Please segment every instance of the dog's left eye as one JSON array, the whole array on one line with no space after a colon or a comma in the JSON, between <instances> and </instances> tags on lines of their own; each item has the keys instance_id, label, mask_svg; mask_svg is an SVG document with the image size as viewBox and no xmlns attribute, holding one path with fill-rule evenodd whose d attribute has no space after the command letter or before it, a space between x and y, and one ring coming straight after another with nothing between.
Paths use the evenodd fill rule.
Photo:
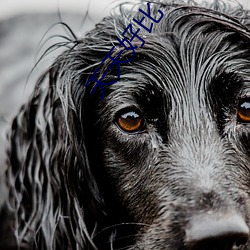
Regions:
<instances>
[{"instance_id":1,"label":"dog's left eye","mask_svg":"<svg viewBox=\"0 0 250 250\"><path fill-rule=\"evenodd\" d=\"M237 115L237 121L239 122L246 123L250 123L250 98L245 98L241 100L240 101L238 106Z\"/></svg>"},{"instance_id":2,"label":"dog's left eye","mask_svg":"<svg viewBox=\"0 0 250 250\"><path fill-rule=\"evenodd\" d=\"M144 120L139 112L133 111L128 111L126 112L120 113L117 118L117 120L116 122L120 129L121 129L126 132L132 133L137 132L143 129L144 125Z\"/></svg>"}]
</instances>

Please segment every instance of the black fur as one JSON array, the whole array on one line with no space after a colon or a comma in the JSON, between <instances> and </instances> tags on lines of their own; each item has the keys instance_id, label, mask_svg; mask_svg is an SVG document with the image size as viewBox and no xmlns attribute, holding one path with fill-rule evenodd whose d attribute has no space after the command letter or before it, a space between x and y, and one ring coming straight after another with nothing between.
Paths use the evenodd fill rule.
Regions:
<instances>
[{"instance_id":1,"label":"black fur","mask_svg":"<svg viewBox=\"0 0 250 250\"><path fill-rule=\"evenodd\" d=\"M250 226L250 173L249 169L250 151L250 125L237 121L237 111L240 101L250 95L250 17L241 7L231 7L218 1L198 7L193 1L179 2L149 4L157 20L159 8L165 15L159 24L155 23L151 34L141 29L140 36L144 38L146 44L140 48L141 41L135 39L132 44L137 46L135 59L128 63L120 64L121 76L116 84L104 86L105 98L101 101L102 93L99 87L91 94L95 83L85 84L114 44L119 48L117 38L122 39L122 33L130 22L134 28L139 27L131 20L143 18L138 8L146 9L146 3L134 6L130 12L121 6L121 12L105 19L84 37L71 41L71 47L60 56L39 81L31 99L22 108L14 120L9 134L8 167L6 174L9 193L4 214L8 229L4 228L2 235L3 249L18 246L22 249L125 249L166 250L187 249L186 230L193 215L204 213L238 213ZM135 133L127 133L118 128L117 120L122 110L138 112L145 121L143 128ZM114 66L107 77L108 81L116 78L118 70ZM132 51L124 51L120 58L125 60L132 57ZM97 77L101 77L111 61L106 61ZM150 27L151 20L145 18L145 26ZM246 244L243 249L250 249L250 245Z\"/></svg>"}]
</instances>

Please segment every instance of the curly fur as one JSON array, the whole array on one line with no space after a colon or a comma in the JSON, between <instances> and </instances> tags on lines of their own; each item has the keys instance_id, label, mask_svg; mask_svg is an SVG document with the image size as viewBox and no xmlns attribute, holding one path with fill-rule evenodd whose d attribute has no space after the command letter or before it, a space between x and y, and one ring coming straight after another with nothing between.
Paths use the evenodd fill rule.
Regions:
<instances>
[{"instance_id":1,"label":"curly fur","mask_svg":"<svg viewBox=\"0 0 250 250\"><path fill-rule=\"evenodd\" d=\"M121 65L121 76L116 84L104 86L105 97L102 102L100 88L91 93L95 83L84 86L113 45L118 46L123 31L133 18L139 20L143 17L138 8L147 9L144 2L129 10L122 6L111 16L106 18L82 38L71 41L67 50L59 56L38 82L31 98L21 109L10 128L6 179L9 192L2 218L8 227L2 234L2 249L67 249L146 249L185 249L185 229L192 215L201 211L236 211L240 213L248 225L250 225L249 195L249 181L250 131L248 126L237 126L234 113L239 97L249 90L250 74L250 19L247 11L215 0L212 4L204 4L202 8L192 1L177 1L169 3L150 3L151 10L156 16L159 9L165 14L160 24L154 24L152 34L141 29L140 34L145 40L145 46L136 48L136 56L133 61ZM127 106L141 110L146 122L146 132L127 134L119 130L114 122L115 115ZM131 50L122 54L121 59L131 57ZM114 67L108 78L116 78L117 73ZM151 21L145 18L145 25L149 28ZM140 45L135 39L132 45ZM110 62L105 62L104 70ZM140 27L133 23L133 27Z\"/></svg>"}]
</instances>

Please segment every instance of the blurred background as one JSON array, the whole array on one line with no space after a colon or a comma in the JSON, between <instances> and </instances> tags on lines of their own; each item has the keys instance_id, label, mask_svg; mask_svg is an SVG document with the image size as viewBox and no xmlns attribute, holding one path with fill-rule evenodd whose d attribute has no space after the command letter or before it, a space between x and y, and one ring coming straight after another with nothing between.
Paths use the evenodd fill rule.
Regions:
<instances>
[{"instance_id":1,"label":"blurred background","mask_svg":"<svg viewBox=\"0 0 250 250\"><path fill-rule=\"evenodd\" d=\"M13 115L17 112L20 106L29 95L39 75L49 66L60 50L50 53L32 72L32 70L38 59L50 45L63 40L55 37L53 38L54 35L63 35L68 32L60 25L53 25L61 21L67 23L73 30L76 35L82 35L104 17L110 13L110 9L124 0L25 0L0 0L0 174L3 172L4 166L5 130L10 126ZM250 0L223 0L233 5L242 4L246 9L250 9Z\"/></svg>"}]
</instances>

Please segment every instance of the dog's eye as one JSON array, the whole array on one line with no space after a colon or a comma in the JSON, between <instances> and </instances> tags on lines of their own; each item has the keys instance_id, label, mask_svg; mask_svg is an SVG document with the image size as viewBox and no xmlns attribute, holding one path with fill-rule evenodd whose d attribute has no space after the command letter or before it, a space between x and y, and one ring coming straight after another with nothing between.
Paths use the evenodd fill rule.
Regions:
<instances>
[{"instance_id":1,"label":"dog's eye","mask_svg":"<svg viewBox=\"0 0 250 250\"><path fill-rule=\"evenodd\" d=\"M240 101L238 106L237 117L237 121L239 122L246 123L250 123L250 98L245 98L241 100Z\"/></svg>"},{"instance_id":2,"label":"dog's eye","mask_svg":"<svg viewBox=\"0 0 250 250\"><path fill-rule=\"evenodd\" d=\"M123 131L131 133L136 132L140 130L144 127L144 120L140 114L134 111L127 111L129 112L124 112L119 115L117 120L117 124Z\"/></svg>"}]
</instances>

